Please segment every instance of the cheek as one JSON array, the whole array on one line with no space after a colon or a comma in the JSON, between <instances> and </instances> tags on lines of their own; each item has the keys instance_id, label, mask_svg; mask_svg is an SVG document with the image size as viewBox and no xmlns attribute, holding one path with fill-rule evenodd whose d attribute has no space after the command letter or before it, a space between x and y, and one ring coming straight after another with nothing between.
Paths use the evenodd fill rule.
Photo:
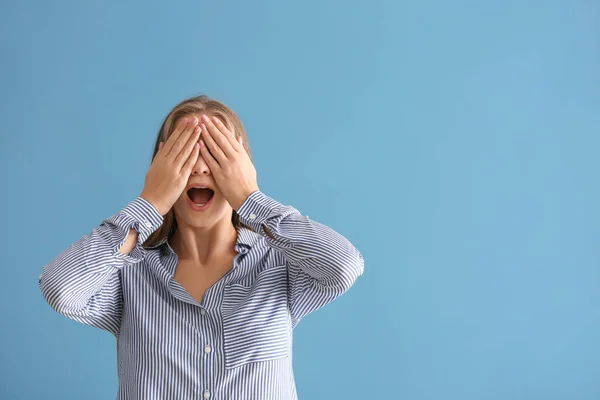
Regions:
<instances>
[{"instance_id":1,"label":"cheek","mask_svg":"<svg viewBox=\"0 0 600 400\"><path fill-rule=\"evenodd\" d=\"M180 196L176 202L174 206L179 208L184 207L187 203L187 201L188 197L187 192L184 191Z\"/></svg>"}]
</instances>

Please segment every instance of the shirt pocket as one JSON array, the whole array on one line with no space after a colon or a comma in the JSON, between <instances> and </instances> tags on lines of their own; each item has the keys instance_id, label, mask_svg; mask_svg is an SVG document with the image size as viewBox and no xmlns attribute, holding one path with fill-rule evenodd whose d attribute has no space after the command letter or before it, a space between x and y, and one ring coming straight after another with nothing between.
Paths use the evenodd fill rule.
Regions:
<instances>
[{"instance_id":1,"label":"shirt pocket","mask_svg":"<svg viewBox=\"0 0 600 400\"><path fill-rule=\"evenodd\" d=\"M248 363L267 361L288 357L291 344L291 322L287 302L287 269L285 265L266 269L258 274L252 283L234 283L225 287L222 308L224 343L225 367L229 369L238 367Z\"/></svg>"}]
</instances>

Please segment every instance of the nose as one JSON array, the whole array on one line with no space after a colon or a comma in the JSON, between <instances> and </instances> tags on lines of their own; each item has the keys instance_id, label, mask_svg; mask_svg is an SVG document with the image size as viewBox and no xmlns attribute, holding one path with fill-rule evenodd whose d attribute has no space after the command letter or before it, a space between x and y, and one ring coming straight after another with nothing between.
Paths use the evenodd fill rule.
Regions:
<instances>
[{"instance_id":1,"label":"nose","mask_svg":"<svg viewBox=\"0 0 600 400\"><path fill-rule=\"evenodd\" d=\"M210 170L207 164L203 158L201 154L198 157L197 161L193 168L192 173L192 175L210 175Z\"/></svg>"}]
</instances>

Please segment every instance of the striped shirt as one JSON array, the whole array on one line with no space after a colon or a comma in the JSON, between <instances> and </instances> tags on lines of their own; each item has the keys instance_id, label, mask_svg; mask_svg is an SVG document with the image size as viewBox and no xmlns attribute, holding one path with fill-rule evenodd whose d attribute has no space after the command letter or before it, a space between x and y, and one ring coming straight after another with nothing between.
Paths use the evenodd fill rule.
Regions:
<instances>
[{"instance_id":1,"label":"striped shirt","mask_svg":"<svg viewBox=\"0 0 600 400\"><path fill-rule=\"evenodd\" d=\"M200 304L174 279L178 258L166 239L154 247L143 247L143 242L162 224L163 218L153 205L139 197L71 245L44 267L39 283L42 294L53 309L71 319L112 332L117 340L118 376L118 399L297 399L292 366L292 330L303 317L331 302L351 287L364 268L363 256L348 240L330 228L301 215L295 208L283 205L259 191L254 191L238 210L241 222L253 230L240 225L235 247L237 252L231 270L206 291ZM118 252L126 240L130 227L139 232L137 244L128 255Z\"/></svg>"}]
</instances>

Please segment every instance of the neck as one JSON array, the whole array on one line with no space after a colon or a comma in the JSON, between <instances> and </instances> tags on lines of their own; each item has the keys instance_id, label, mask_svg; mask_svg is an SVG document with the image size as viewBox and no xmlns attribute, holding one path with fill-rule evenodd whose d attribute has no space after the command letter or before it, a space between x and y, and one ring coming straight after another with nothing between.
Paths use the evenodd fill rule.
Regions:
<instances>
[{"instance_id":1,"label":"neck","mask_svg":"<svg viewBox=\"0 0 600 400\"><path fill-rule=\"evenodd\" d=\"M191 261L204 265L208 265L210 260L226 255L236 254L235 250L235 246L237 239L237 232L230 220L223 220L213 226L200 228L191 226L184 224L179 224L171 240L171 246L180 259Z\"/></svg>"}]
</instances>

